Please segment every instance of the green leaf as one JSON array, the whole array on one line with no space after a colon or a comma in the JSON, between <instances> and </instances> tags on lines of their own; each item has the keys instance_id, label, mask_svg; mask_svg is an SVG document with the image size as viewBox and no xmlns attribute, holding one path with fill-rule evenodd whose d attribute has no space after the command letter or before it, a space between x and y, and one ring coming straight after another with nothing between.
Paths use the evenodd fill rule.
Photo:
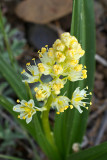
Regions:
<instances>
[{"instance_id":1,"label":"green leaf","mask_svg":"<svg viewBox=\"0 0 107 160\"><path fill-rule=\"evenodd\" d=\"M0 158L4 159L13 160L23 160L25 159L19 158L18 158L10 156L0 154Z\"/></svg>"},{"instance_id":2,"label":"green leaf","mask_svg":"<svg viewBox=\"0 0 107 160\"><path fill-rule=\"evenodd\" d=\"M8 101L7 99L0 95L0 104L12 114L17 120L21 125L22 126L29 132L38 143L43 150L49 158L54 159L60 159L56 148L51 146L48 142L45 136L44 135L43 131L41 126L40 119L39 120L37 114L34 116L36 120L35 121L33 117L33 121L29 123L31 124L26 124L26 122L17 118L17 113L13 111L13 104ZM20 99L23 99L28 100L27 94L24 83L22 83L21 77L17 74L13 68L7 63L5 61L2 57L1 55L0 57L0 71L5 79L6 79L17 95Z\"/></svg>"},{"instance_id":3,"label":"green leaf","mask_svg":"<svg viewBox=\"0 0 107 160\"><path fill-rule=\"evenodd\" d=\"M60 157L55 146L51 146L47 140L44 134L40 124L40 118L39 120L37 115L36 113L33 117L33 120L28 124L26 124L25 120L21 120L17 118L17 113L13 111L13 104L9 102L6 98L0 95L0 105L1 105L7 110L16 118L17 122L19 122L22 128L27 130L37 142L48 157L52 160L60 160Z\"/></svg>"},{"instance_id":4,"label":"green leaf","mask_svg":"<svg viewBox=\"0 0 107 160\"><path fill-rule=\"evenodd\" d=\"M104 143L103 143L97 146L92 147L83 151L77 152L79 153L72 154L68 156L67 160L106 160L107 158L107 142L106 142Z\"/></svg>"},{"instance_id":5,"label":"green leaf","mask_svg":"<svg viewBox=\"0 0 107 160\"><path fill-rule=\"evenodd\" d=\"M71 97L73 92L78 86L82 89L86 87L88 84L89 88L88 92L92 91L94 78L94 72L95 64L94 60L95 50L95 26L94 19L93 4L93 0L74 0L73 3L72 23L71 26L71 35L74 35L82 46L86 53L80 61L82 64L87 66L88 74L87 72L88 77L87 79L82 81L76 82L67 82L66 86L64 89L63 94L66 90L67 92L66 96L67 95L70 99ZM84 109L83 113L81 114L75 109L72 110L68 109L67 111L62 114L58 116L56 116L54 131L55 137L56 142L59 148L59 150L63 158L70 153L72 153L72 144L76 142L81 143L83 138L84 133L86 128L87 120L89 111L88 111ZM91 99L87 100L90 101L90 100Z\"/></svg>"},{"instance_id":6,"label":"green leaf","mask_svg":"<svg viewBox=\"0 0 107 160\"><path fill-rule=\"evenodd\" d=\"M82 81L77 82L79 83L74 83L73 87L72 85L72 90L73 90L78 86L80 86L81 89L86 87L87 86L89 87L88 92L92 91L93 87L94 78L95 62L94 58L95 54L95 28L94 17L93 0L87 1L89 0L79 0L81 1L74 0L73 13L72 23L71 28L71 34L75 35L79 41L86 53L80 61L80 63L81 63L87 66L87 79ZM88 115L89 111L88 111L84 109L84 112L81 114L76 110L73 111L73 117L72 125L69 129L68 127L68 132L70 139L68 139L69 142L67 152L72 152L72 144L76 142L81 143L83 138L84 133L86 128ZM68 122L70 121L72 114L72 113L71 113L68 118ZM87 100L89 102L90 100L91 99ZM70 96L70 92L69 90L69 94Z\"/></svg>"},{"instance_id":7,"label":"green leaf","mask_svg":"<svg viewBox=\"0 0 107 160\"><path fill-rule=\"evenodd\" d=\"M24 83L22 83L22 80L18 73L5 61L1 55L0 56L0 72L3 76L8 82L15 92L20 99L28 99L26 92Z\"/></svg>"}]
</instances>

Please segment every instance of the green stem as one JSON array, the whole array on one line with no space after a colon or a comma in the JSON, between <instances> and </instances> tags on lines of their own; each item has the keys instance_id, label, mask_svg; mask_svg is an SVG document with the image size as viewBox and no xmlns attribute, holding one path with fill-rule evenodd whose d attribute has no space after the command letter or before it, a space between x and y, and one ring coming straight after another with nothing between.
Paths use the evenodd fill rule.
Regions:
<instances>
[{"instance_id":1,"label":"green stem","mask_svg":"<svg viewBox=\"0 0 107 160\"><path fill-rule=\"evenodd\" d=\"M2 32L4 39L5 44L7 49L10 61L12 66L14 67L14 59L13 54L11 49L10 44L8 40L8 38L4 28L2 15L1 8L0 10L0 28Z\"/></svg>"},{"instance_id":2,"label":"green stem","mask_svg":"<svg viewBox=\"0 0 107 160\"><path fill-rule=\"evenodd\" d=\"M47 101L46 105L45 106L47 110L43 111L42 115L41 119L42 117L42 122L44 131L47 138L49 142L53 145L54 145L54 141L52 133L50 128L49 119L49 113L51 106L52 100L52 96L50 96Z\"/></svg>"}]
</instances>

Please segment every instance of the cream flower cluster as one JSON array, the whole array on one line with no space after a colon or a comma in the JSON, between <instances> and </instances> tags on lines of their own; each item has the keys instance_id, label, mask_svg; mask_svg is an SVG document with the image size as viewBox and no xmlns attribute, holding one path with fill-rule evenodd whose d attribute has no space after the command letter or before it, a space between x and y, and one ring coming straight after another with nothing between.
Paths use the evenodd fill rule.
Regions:
<instances>
[{"instance_id":1,"label":"cream flower cluster","mask_svg":"<svg viewBox=\"0 0 107 160\"><path fill-rule=\"evenodd\" d=\"M59 114L65 110L69 107L72 109L74 106L81 114L82 112L80 106L84 107L87 109L85 100L87 95L86 92L86 88L80 91L79 87L75 90L72 96L72 99L67 98L69 97L59 95L61 90L64 86L67 81L68 80L73 81L72 82L85 79L87 78L87 72L86 67L79 63L80 58L85 54L85 51L83 50L75 37L70 35L70 33L66 32L62 34L61 33L60 39L57 39L54 43L52 47L53 48L48 48L47 44L46 46L41 48L41 51L38 51L40 60L41 62L37 64L36 65L35 58L33 58L34 64L32 65L28 62L26 65L28 72L24 70L21 72L26 78L23 82L33 83L38 82L40 82L39 86L34 88L35 94L36 99L39 101L44 101L44 104L45 108L49 106L46 106L48 100L51 95L52 98L51 107L56 107L57 111L57 114ZM20 117L18 118L22 118L25 117L27 122L30 122L31 118L34 113L36 113L36 109L39 111L38 107L34 107L34 105L33 99L32 101L32 105L31 109L29 106L29 102L26 102L28 105L21 109L23 101L21 101L21 106L17 104L14 108L14 111L20 111L21 113ZM40 80L42 75L49 75L52 77L52 81L48 83L42 83L44 82ZM29 111L25 108L28 107ZM19 110L16 109L19 107ZM43 109L40 110L41 111L43 111Z\"/></svg>"}]
</instances>

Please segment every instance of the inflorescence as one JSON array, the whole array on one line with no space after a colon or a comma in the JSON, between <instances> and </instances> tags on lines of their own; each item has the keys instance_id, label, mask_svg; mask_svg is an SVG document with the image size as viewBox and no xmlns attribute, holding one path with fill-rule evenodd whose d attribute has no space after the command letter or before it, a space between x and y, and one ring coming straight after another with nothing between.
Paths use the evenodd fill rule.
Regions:
<instances>
[{"instance_id":1,"label":"inflorescence","mask_svg":"<svg viewBox=\"0 0 107 160\"><path fill-rule=\"evenodd\" d=\"M86 67L79 63L80 58L85 55L85 51L83 50L75 37L70 35L68 32L61 34L61 37L55 41L52 47L48 49L48 48L47 44L46 46L41 48L41 51L38 51L40 60L41 62L37 64L36 65L35 58L31 59L34 61L34 66L29 63L26 64L26 65L28 72L24 70L20 73L26 76L26 79L22 81L24 82L31 83L39 82L39 86L34 88L35 94L36 99L39 101L43 101L44 103L44 107L40 108L36 107L33 100L31 100L27 102L23 100L18 104L13 108L15 112L20 112L20 115L17 117L21 119L25 119L28 124L32 119L33 114L35 114L37 110L38 111L42 111L46 110L48 106L46 106L48 100L50 96L52 97L52 101L50 105L52 108L56 107L57 111L56 113L59 114L65 110L66 110L69 106L71 110L74 106L81 114L83 112L81 108L82 107L88 109L86 100L88 95L92 95L92 93L87 94L87 92L88 86L84 89L80 90L80 87L76 88L72 95L72 97L70 100L68 97L59 95L61 90L64 86L67 81L68 80L72 82L85 79L87 78L87 72ZM52 81L45 83L41 80L41 75L49 75L52 77ZM91 101L90 104L91 106Z\"/></svg>"}]
</instances>

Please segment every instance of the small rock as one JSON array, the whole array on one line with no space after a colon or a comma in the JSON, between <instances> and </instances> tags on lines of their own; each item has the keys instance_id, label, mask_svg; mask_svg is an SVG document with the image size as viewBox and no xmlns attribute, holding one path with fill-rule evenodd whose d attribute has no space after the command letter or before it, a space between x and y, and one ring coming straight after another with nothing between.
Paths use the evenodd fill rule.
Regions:
<instances>
[{"instance_id":1,"label":"small rock","mask_svg":"<svg viewBox=\"0 0 107 160\"><path fill-rule=\"evenodd\" d=\"M57 32L45 25L34 24L30 24L29 26L28 24L27 32L28 42L32 45L33 45L35 49L39 50L40 49L46 45L48 45L48 47L52 47L52 45L54 42L58 37L58 36Z\"/></svg>"}]
</instances>

